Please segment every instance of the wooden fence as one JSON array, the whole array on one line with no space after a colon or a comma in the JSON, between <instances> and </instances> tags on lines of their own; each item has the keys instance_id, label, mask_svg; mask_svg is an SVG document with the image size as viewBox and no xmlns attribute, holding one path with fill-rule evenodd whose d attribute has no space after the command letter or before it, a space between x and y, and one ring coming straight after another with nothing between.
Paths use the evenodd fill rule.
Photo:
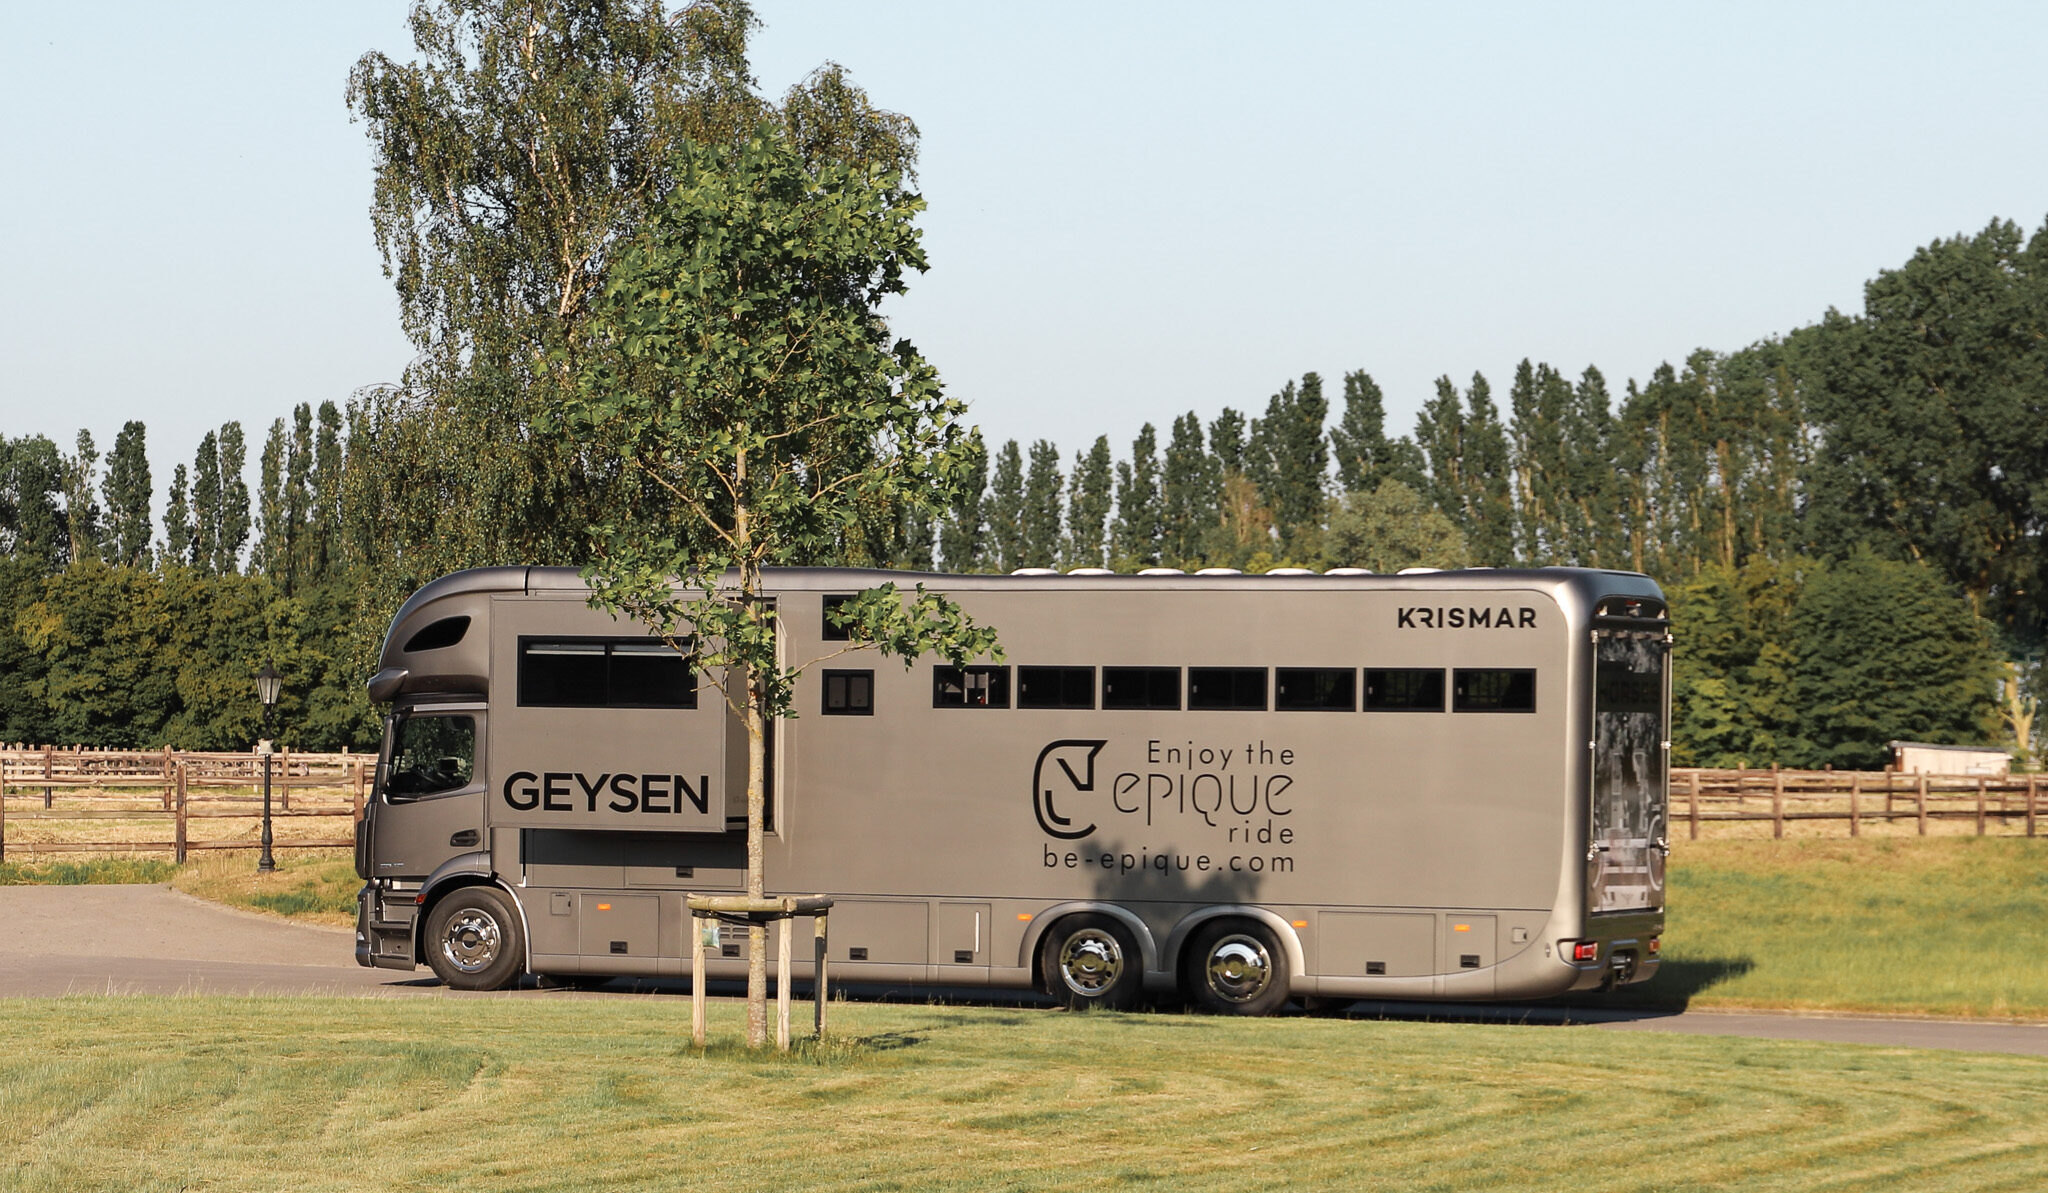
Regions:
<instances>
[{"instance_id":1,"label":"wooden fence","mask_svg":"<svg viewBox=\"0 0 2048 1193\"><path fill-rule=\"evenodd\" d=\"M1867 827L1909 820L1918 835L1929 835L1930 825L1961 822L1981 837L1990 828L2034 837L2048 783L2040 773L1985 777L1869 772L1673 768L1670 786L1672 828L1684 822L1689 839L1699 839L1703 826L1739 822L1769 822L1773 837L1783 838L1788 823L1839 822L1850 837L1861 836Z\"/></svg>"},{"instance_id":2,"label":"wooden fence","mask_svg":"<svg viewBox=\"0 0 2048 1193\"><path fill-rule=\"evenodd\" d=\"M252 832L228 838L192 831L210 821L261 821L264 756L256 753L112 750L0 745L0 863L12 854L169 852L181 864L192 851L259 848ZM306 831L277 835L272 849L350 847L375 762L374 755L279 752L270 756L273 821L304 822ZM79 823L106 822L110 831L76 838Z\"/></svg>"}]
</instances>

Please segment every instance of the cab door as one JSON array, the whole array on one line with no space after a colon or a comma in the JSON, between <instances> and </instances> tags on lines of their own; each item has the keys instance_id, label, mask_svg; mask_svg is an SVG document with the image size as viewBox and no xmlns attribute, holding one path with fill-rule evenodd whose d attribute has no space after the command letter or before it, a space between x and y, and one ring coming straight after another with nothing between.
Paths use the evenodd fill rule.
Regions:
<instances>
[{"instance_id":1,"label":"cab door","mask_svg":"<svg viewBox=\"0 0 2048 1193\"><path fill-rule=\"evenodd\" d=\"M1588 898L1590 912L1655 911L1664 906L1668 766L1668 693L1669 631L1661 628L1596 628Z\"/></svg>"},{"instance_id":2,"label":"cab door","mask_svg":"<svg viewBox=\"0 0 2048 1193\"><path fill-rule=\"evenodd\" d=\"M486 788L477 762L482 756L485 715L482 705L415 708L401 711L394 719L374 803L364 829L369 841L370 878L425 879L446 860L483 847Z\"/></svg>"}]
</instances>

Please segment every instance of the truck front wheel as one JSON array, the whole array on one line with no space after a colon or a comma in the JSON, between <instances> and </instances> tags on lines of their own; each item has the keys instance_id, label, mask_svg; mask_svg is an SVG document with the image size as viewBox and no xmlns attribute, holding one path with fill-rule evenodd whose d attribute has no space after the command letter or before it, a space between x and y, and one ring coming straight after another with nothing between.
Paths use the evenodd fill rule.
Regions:
<instances>
[{"instance_id":1,"label":"truck front wheel","mask_svg":"<svg viewBox=\"0 0 2048 1193\"><path fill-rule=\"evenodd\" d=\"M525 951L519 914L504 894L489 886L471 886L454 891L436 903L427 918L423 949L431 969L449 988L467 990L497 990L513 984L522 973Z\"/></svg>"}]
</instances>

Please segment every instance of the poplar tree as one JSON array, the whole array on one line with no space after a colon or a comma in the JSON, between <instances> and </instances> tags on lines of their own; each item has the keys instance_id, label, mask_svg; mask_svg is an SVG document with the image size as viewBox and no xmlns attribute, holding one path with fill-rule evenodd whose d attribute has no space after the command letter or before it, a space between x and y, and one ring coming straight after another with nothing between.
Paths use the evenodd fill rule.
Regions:
<instances>
[{"instance_id":1,"label":"poplar tree","mask_svg":"<svg viewBox=\"0 0 2048 1193\"><path fill-rule=\"evenodd\" d=\"M251 562L253 571L267 576L279 584L281 591L289 593L291 588L288 578L290 533L286 523L283 463L287 451L284 420L276 418L270 426L259 459L259 482L257 496L257 539Z\"/></svg>"},{"instance_id":2,"label":"poplar tree","mask_svg":"<svg viewBox=\"0 0 2048 1193\"><path fill-rule=\"evenodd\" d=\"M1112 553L1122 567L1156 567L1160 561L1161 518L1160 472L1155 427L1149 422L1144 424L1134 440L1130 460L1117 463L1116 513L1112 538Z\"/></svg>"},{"instance_id":3,"label":"poplar tree","mask_svg":"<svg viewBox=\"0 0 2048 1193\"><path fill-rule=\"evenodd\" d=\"M1103 567L1106 559L1108 519L1112 501L1112 454L1107 435L1098 437L1085 457L1077 453L1069 492L1067 561L1070 566Z\"/></svg>"},{"instance_id":4,"label":"poplar tree","mask_svg":"<svg viewBox=\"0 0 2048 1193\"><path fill-rule=\"evenodd\" d=\"M247 543L251 527L250 496L245 478L246 445L239 421L230 421L222 425L219 438L220 514L213 571L223 575L238 574L242 552Z\"/></svg>"},{"instance_id":5,"label":"poplar tree","mask_svg":"<svg viewBox=\"0 0 2048 1193\"><path fill-rule=\"evenodd\" d=\"M1346 372L1343 379L1343 412L1339 421L1329 432L1330 446L1340 493L1364 492L1376 487L1382 470L1389 465L1389 444L1385 434L1384 398L1381 389L1365 371Z\"/></svg>"},{"instance_id":6,"label":"poplar tree","mask_svg":"<svg viewBox=\"0 0 2048 1193\"><path fill-rule=\"evenodd\" d=\"M77 433L75 453L65 459L65 512L68 541L68 557L72 562L102 558L102 512L98 499L97 465L100 457L89 430L82 429Z\"/></svg>"},{"instance_id":7,"label":"poplar tree","mask_svg":"<svg viewBox=\"0 0 2048 1193\"><path fill-rule=\"evenodd\" d=\"M1214 526L1220 520L1221 474L1214 457L1205 449L1201 421L1192 411L1175 419L1165 455L1162 476L1162 558L1180 566L1203 561L1214 540Z\"/></svg>"},{"instance_id":8,"label":"poplar tree","mask_svg":"<svg viewBox=\"0 0 2048 1193\"><path fill-rule=\"evenodd\" d=\"M165 545L162 560L165 566L189 567L194 565L195 533L191 505L189 499L188 473L185 465L180 464L174 467L164 518Z\"/></svg>"},{"instance_id":9,"label":"poplar tree","mask_svg":"<svg viewBox=\"0 0 2048 1193\"><path fill-rule=\"evenodd\" d=\"M220 553L219 545L222 520L222 481L220 467L219 439L216 432L208 431L202 440L194 460L191 509L192 527L189 562L201 574L214 574Z\"/></svg>"},{"instance_id":10,"label":"poplar tree","mask_svg":"<svg viewBox=\"0 0 2048 1193\"><path fill-rule=\"evenodd\" d=\"M292 426L285 459L284 502L289 534L287 572L295 589L313 574L312 556L316 549L315 538L311 525L313 444L312 411L310 404L301 402L294 407Z\"/></svg>"},{"instance_id":11,"label":"poplar tree","mask_svg":"<svg viewBox=\"0 0 2048 1193\"><path fill-rule=\"evenodd\" d=\"M961 481L946 509L939 530L939 549L942 566L952 573L971 573L983 568L985 537L983 508L988 477L988 461L986 448L978 429L970 430L964 450Z\"/></svg>"},{"instance_id":12,"label":"poplar tree","mask_svg":"<svg viewBox=\"0 0 2048 1193\"><path fill-rule=\"evenodd\" d=\"M70 536L63 506L66 477L65 462L56 444L46 436L36 435L0 441L0 514L6 515L3 530L8 555L27 561L42 575L60 571L69 560Z\"/></svg>"},{"instance_id":13,"label":"poplar tree","mask_svg":"<svg viewBox=\"0 0 2048 1193\"><path fill-rule=\"evenodd\" d=\"M1049 441L1041 439L1032 444L1023 496L1021 525L1022 533L1020 556L1024 567L1057 567L1061 556L1062 489L1061 456L1056 446Z\"/></svg>"},{"instance_id":14,"label":"poplar tree","mask_svg":"<svg viewBox=\"0 0 2048 1193\"><path fill-rule=\"evenodd\" d=\"M1626 539L1619 507L1620 482L1613 453L1613 422L1605 379L1597 368L1588 366L1573 389L1560 438L1566 485L1561 495L1560 536L1564 552L1558 562L1594 567L1619 567L1623 563Z\"/></svg>"},{"instance_id":15,"label":"poplar tree","mask_svg":"<svg viewBox=\"0 0 2048 1193\"><path fill-rule=\"evenodd\" d=\"M1018 443L1014 439L1006 441L998 453L986 503L986 519L988 531L986 564L996 573L1005 574L1023 565L1024 545L1023 520L1024 513L1023 460Z\"/></svg>"},{"instance_id":16,"label":"poplar tree","mask_svg":"<svg viewBox=\"0 0 2048 1193\"><path fill-rule=\"evenodd\" d=\"M1518 562L1533 566L1560 561L1565 552L1563 508L1570 483L1564 455L1565 424L1573 398L1571 385L1549 364L1534 364L1525 357L1518 366L1510 390L1510 453L1515 521L1514 554Z\"/></svg>"},{"instance_id":17,"label":"poplar tree","mask_svg":"<svg viewBox=\"0 0 2048 1193\"><path fill-rule=\"evenodd\" d=\"M127 421L115 439L102 489L108 521L107 538L111 561L122 566L148 567L154 530L150 510L152 487L146 448L146 427L142 421Z\"/></svg>"},{"instance_id":18,"label":"poplar tree","mask_svg":"<svg viewBox=\"0 0 2048 1193\"><path fill-rule=\"evenodd\" d=\"M317 428L310 484L310 506L308 531L311 542L308 557L315 580L329 579L335 568L340 527L341 483L345 460L341 411L332 400L321 402L317 412Z\"/></svg>"}]
</instances>

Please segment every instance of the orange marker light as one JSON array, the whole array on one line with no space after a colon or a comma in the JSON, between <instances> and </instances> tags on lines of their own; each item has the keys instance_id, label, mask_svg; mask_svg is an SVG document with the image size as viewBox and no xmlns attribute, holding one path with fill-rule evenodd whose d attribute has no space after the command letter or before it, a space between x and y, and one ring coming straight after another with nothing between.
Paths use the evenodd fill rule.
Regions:
<instances>
[{"instance_id":1,"label":"orange marker light","mask_svg":"<svg viewBox=\"0 0 2048 1193\"><path fill-rule=\"evenodd\" d=\"M1471 931L1470 924L1453 924L1453 930L1456 932L1467 932Z\"/></svg>"},{"instance_id":2,"label":"orange marker light","mask_svg":"<svg viewBox=\"0 0 2048 1193\"><path fill-rule=\"evenodd\" d=\"M1293 927L1297 929L1304 929L1308 926L1308 922L1305 920L1296 920L1291 922Z\"/></svg>"},{"instance_id":3,"label":"orange marker light","mask_svg":"<svg viewBox=\"0 0 2048 1193\"><path fill-rule=\"evenodd\" d=\"M612 909L612 905L609 903L599 903L596 908L601 911L608 911Z\"/></svg>"},{"instance_id":4,"label":"orange marker light","mask_svg":"<svg viewBox=\"0 0 2048 1193\"><path fill-rule=\"evenodd\" d=\"M1032 914L1028 913L1019 913L1016 918L1020 922L1029 922L1034 918Z\"/></svg>"}]
</instances>

